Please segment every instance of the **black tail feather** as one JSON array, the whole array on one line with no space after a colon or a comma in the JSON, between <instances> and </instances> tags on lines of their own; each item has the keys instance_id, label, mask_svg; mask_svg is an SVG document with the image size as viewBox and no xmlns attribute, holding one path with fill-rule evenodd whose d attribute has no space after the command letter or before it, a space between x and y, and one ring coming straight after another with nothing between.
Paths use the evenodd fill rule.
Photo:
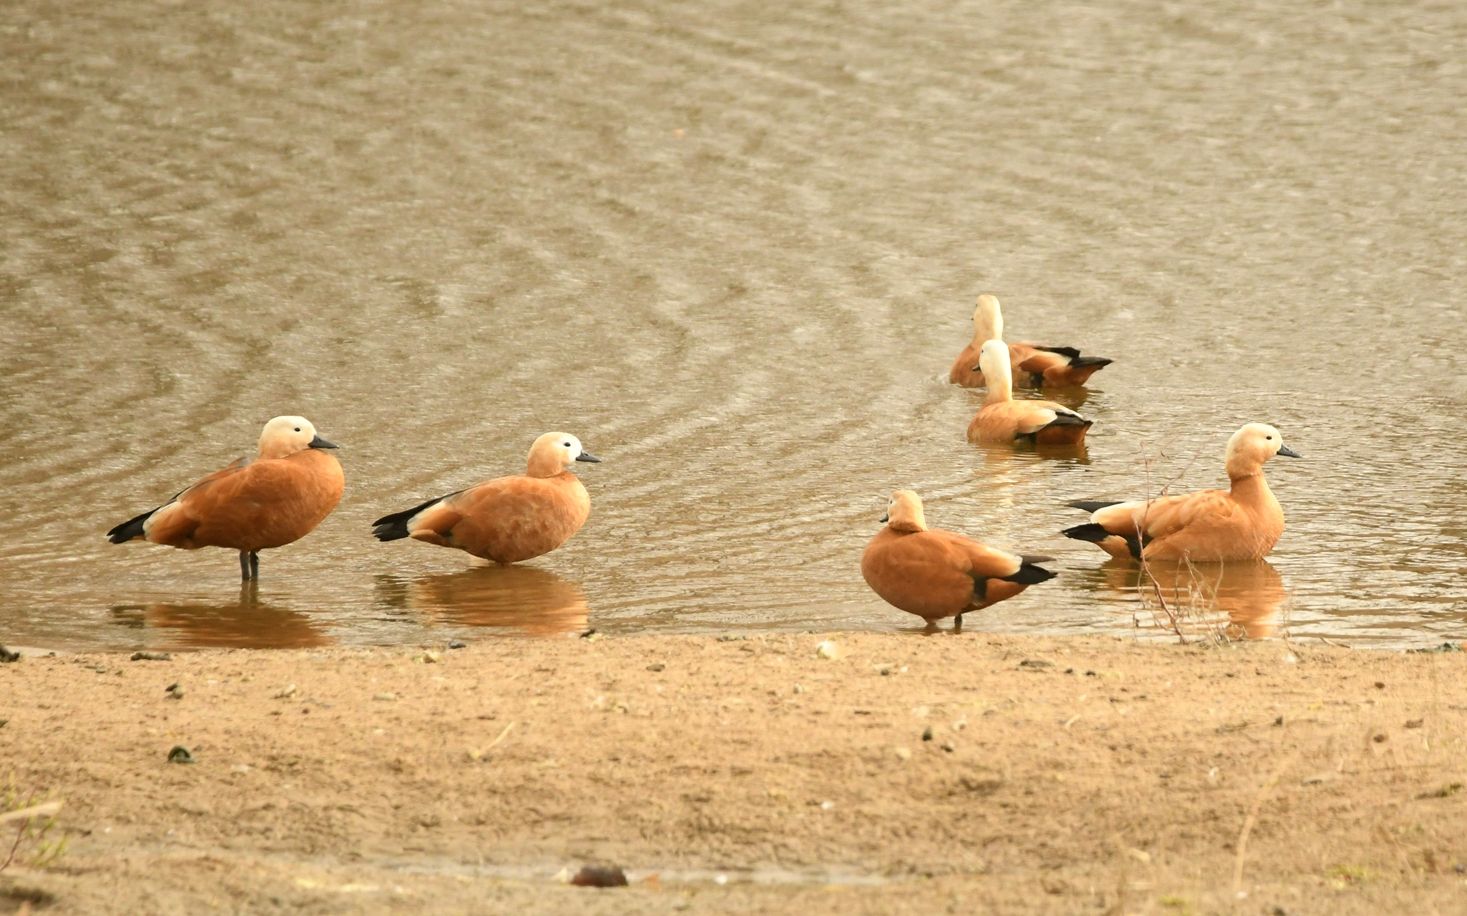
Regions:
<instances>
[{"instance_id":1,"label":"black tail feather","mask_svg":"<svg viewBox=\"0 0 1467 916\"><path fill-rule=\"evenodd\" d=\"M1064 536L1074 539L1097 543L1113 535L1098 523L1087 523L1066 529L1061 532Z\"/></svg>"},{"instance_id":2,"label":"black tail feather","mask_svg":"<svg viewBox=\"0 0 1467 916\"><path fill-rule=\"evenodd\" d=\"M1120 537L1125 541L1128 551L1133 558L1141 558L1144 548L1149 541L1135 533L1123 535L1106 530L1102 525L1095 523L1089 523L1065 529L1061 533L1067 537L1088 542L1098 543L1110 537Z\"/></svg>"},{"instance_id":3,"label":"black tail feather","mask_svg":"<svg viewBox=\"0 0 1467 916\"><path fill-rule=\"evenodd\" d=\"M147 519L157 511L156 507L116 526L107 532L107 537L111 543L118 544L134 539L145 537L144 524Z\"/></svg>"},{"instance_id":4,"label":"black tail feather","mask_svg":"<svg viewBox=\"0 0 1467 916\"><path fill-rule=\"evenodd\" d=\"M1046 581L1056 577L1057 573L1036 565L1025 558L1017 572L1009 576L1001 577L1006 581L1012 582L1017 584L1030 585Z\"/></svg>"},{"instance_id":5,"label":"black tail feather","mask_svg":"<svg viewBox=\"0 0 1467 916\"><path fill-rule=\"evenodd\" d=\"M1053 353L1064 356L1072 360L1081 359L1080 350L1076 348L1067 346L1039 346L1034 348L1044 352Z\"/></svg>"},{"instance_id":6,"label":"black tail feather","mask_svg":"<svg viewBox=\"0 0 1467 916\"><path fill-rule=\"evenodd\" d=\"M1056 412L1056 418L1044 427L1047 428L1053 426L1091 426L1093 422L1075 414Z\"/></svg>"},{"instance_id":7,"label":"black tail feather","mask_svg":"<svg viewBox=\"0 0 1467 916\"><path fill-rule=\"evenodd\" d=\"M1089 512L1093 512L1110 506L1119 504L1120 501L1108 501L1079 500L1066 503L1067 506Z\"/></svg>"},{"instance_id":8,"label":"black tail feather","mask_svg":"<svg viewBox=\"0 0 1467 916\"><path fill-rule=\"evenodd\" d=\"M373 534L380 541L389 541L406 538L410 536L408 525L409 520L429 507L447 497L436 497L427 500L409 509L384 516L373 522Z\"/></svg>"}]
</instances>

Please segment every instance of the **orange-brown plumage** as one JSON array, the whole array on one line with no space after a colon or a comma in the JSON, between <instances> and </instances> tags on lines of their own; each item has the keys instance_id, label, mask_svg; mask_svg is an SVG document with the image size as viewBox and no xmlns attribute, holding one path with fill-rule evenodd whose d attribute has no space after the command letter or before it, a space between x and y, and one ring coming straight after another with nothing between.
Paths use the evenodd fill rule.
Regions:
<instances>
[{"instance_id":1,"label":"orange-brown plumage","mask_svg":"<svg viewBox=\"0 0 1467 916\"><path fill-rule=\"evenodd\" d=\"M1074 387L1084 385L1094 373L1113 361L1107 358L1083 356L1077 348L1063 346L1046 346L1030 342L1008 343L1009 367L1008 376L1015 387ZM984 294L979 297L973 317L974 336L957 357L950 370L950 381L963 387L985 387L985 372L978 363L983 342L992 339L1001 340L1003 335L1003 319L999 301L992 295Z\"/></svg>"},{"instance_id":2,"label":"orange-brown plumage","mask_svg":"<svg viewBox=\"0 0 1467 916\"><path fill-rule=\"evenodd\" d=\"M1031 343L1008 343L1014 376L1018 384L1045 388L1076 387L1084 385L1094 374L1113 361L1106 358L1082 356L1078 350L1067 347L1045 347Z\"/></svg>"},{"instance_id":3,"label":"orange-brown plumage","mask_svg":"<svg viewBox=\"0 0 1467 916\"><path fill-rule=\"evenodd\" d=\"M243 579L256 578L259 550L287 545L311 532L338 505L344 489L344 476L339 461L325 450L336 447L319 436L307 419L286 415L272 419L261 434L258 458L239 460L191 485L165 504L113 528L107 535L114 544L139 539L184 549L212 546L240 550Z\"/></svg>"},{"instance_id":4,"label":"orange-brown plumage","mask_svg":"<svg viewBox=\"0 0 1467 916\"><path fill-rule=\"evenodd\" d=\"M979 362L990 381L983 405L970 423L967 432L968 441L976 443L1010 443L1030 440L1039 445L1081 445L1092 422L1057 402L1038 400L1015 401L1012 396L1007 348L1001 340L993 339L984 343L980 349Z\"/></svg>"},{"instance_id":5,"label":"orange-brown plumage","mask_svg":"<svg viewBox=\"0 0 1467 916\"><path fill-rule=\"evenodd\" d=\"M978 365L979 350L983 341L975 337L959 354L950 368L950 382L962 387L973 388L983 387L985 383L984 376Z\"/></svg>"},{"instance_id":6,"label":"orange-brown plumage","mask_svg":"<svg viewBox=\"0 0 1467 916\"><path fill-rule=\"evenodd\" d=\"M601 460L583 450L578 438L564 433L547 433L538 438L530 450L526 474L493 479L374 521L374 534L383 541L408 537L441 546L452 547L503 565L546 554L563 544L583 526L590 513L590 498L577 476L565 469L571 461L595 462Z\"/></svg>"},{"instance_id":7,"label":"orange-brown plumage","mask_svg":"<svg viewBox=\"0 0 1467 916\"><path fill-rule=\"evenodd\" d=\"M1072 538L1090 541L1113 556L1163 560L1189 559L1195 562L1261 559L1271 551L1284 530L1285 516L1263 473L1263 465L1276 454L1300 457L1283 443L1277 428L1253 422L1239 429L1229 440L1226 461L1231 488L1111 504L1082 502L1070 505L1092 510L1090 523L1068 529L1063 533Z\"/></svg>"},{"instance_id":8,"label":"orange-brown plumage","mask_svg":"<svg viewBox=\"0 0 1467 916\"><path fill-rule=\"evenodd\" d=\"M938 620L954 616L957 629L965 612L985 608L1022 592L1029 585L1052 578L1055 574L1034 564L1039 558L1028 558L994 549L955 533L927 528L920 498L911 490L894 491L886 518L888 523L869 543L861 559L862 574L869 586L889 604L925 619L930 627Z\"/></svg>"}]
</instances>

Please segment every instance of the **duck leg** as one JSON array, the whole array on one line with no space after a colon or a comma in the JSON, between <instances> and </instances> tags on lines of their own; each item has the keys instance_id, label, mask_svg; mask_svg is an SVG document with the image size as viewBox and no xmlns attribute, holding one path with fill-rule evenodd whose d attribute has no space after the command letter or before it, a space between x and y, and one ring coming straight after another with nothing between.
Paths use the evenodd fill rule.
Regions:
<instances>
[{"instance_id":1,"label":"duck leg","mask_svg":"<svg viewBox=\"0 0 1467 916\"><path fill-rule=\"evenodd\" d=\"M259 561L258 552L252 551L240 550L240 562L242 581L258 580L258 569Z\"/></svg>"},{"instance_id":2,"label":"duck leg","mask_svg":"<svg viewBox=\"0 0 1467 916\"><path fill-rule=\"evenodd\" d=\"M961 613L955 616L954 623L952 629L953 633L960 633L962 629L962 619L963 615Z\"/></svg>"}]
</instances>

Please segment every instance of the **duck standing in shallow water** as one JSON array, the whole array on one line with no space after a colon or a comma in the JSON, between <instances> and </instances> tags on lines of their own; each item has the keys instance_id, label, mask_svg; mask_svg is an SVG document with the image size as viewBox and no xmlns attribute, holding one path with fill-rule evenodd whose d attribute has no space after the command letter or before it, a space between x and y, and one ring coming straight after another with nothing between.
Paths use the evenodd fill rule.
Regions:
<instances>
[{"instance_id":1,"label":"duck standing in shallow water","mask_svg":"<svg viewBox=\"0 0 1467 916\"><path fill-rule=\"evenodd\" d=\"M324 451L338 447L318 435L313 425L301 416L279 416L269 421L260 435L258 457L241 459L193 484L163 505L114 527L106 534L113 544L138 539L185 549L215 546L239 550L242 580L258 579L259 550L290 544L312 531L337 505L344 491L344 473L336 457Z\"/></svg>"},{"instance_id":2,"label":"duck standing in shallow water","mask_svg":"<svg viewBox=\"0 0 1467 916\"><path fill-rule=\"evenodd\" d=\"M505 565L545 554L565 543L583 526L590 513L589 495L576 475L567 470L572 462L600 462L599 458L585 451L576 436L552 431L537 438L530 449L526 474L495 478L374 521L374 534L381 542L409 538L460 550Z\"/></svg>"},{"instance_id":3,"label":"duck standing in shallow water","mask_svg":"<svg viewBox=\"0 0 1467 916\"><path fill-rule=\"evenodd\" d=\"M861 569L865 581L880 597L894 606L924 619L931 630L939 619L954 617L954 631L961 629L962 615L1017 595L1029 585L1052 579L1056 574L1035 564L1051 558L1017 555L994 549L950 531L927 529L920 496L910 490L896 490L881 521L888 523L869 543L862 556Z\"/></svg>"},{"instance_id":4,"label":"duck standing in shallow water","mask_svg":"<svg viewBox=\"0 0 1467 916\"><path fill-rule=\"evenodd\" d=\"M1249 423L1233 434L1226 447L1226 469L1231 482L1229 490L1213 489L1147 500L1120 502L1075 501L1068 505L1091 512L1091 522L1064 530L1066 537L1093 542L1114 557L1153 560L1190 560L1196 562L1262 559L1272 550L1285 528L1285 517L1264 476L1263 465L1276 455L1297 458L1301 455L1284 445L1279 430L1267 424Z\"/></svg>"},{"instance_id":5,"label":"duck standing in shallow water","mask_svg":"<svg viewBox=\"0 0 1467 916\"><path fill-rule=\"evenodd\" d=\"M1074 387L1084 385L1093 374L1114 361L1104 357L1082 356L1078 349L1066 346L1047 346L1026 342L1007 344L1010 358L1010 376L1014 386L1045 387ZM980 348L989 339L1003 339L1003 317L998 299L990 294L979 295L973 316L974 334L970 342L958 356L950 370L950 382L965 387L985 387L985 373L979 365Z\"/></svg>"},{"instance_id":6,"label":"duck standing in shallow water","mask_svg":"<svg viewBox=\"0 0 1467 916\"><path fill-rule=\"evenodd\" d=\"M983 405L968 427L967 437L970 442L992 444L1028 441L1040 445L1081 445L1092 422L1073 410L1055 402L1040 400L1013 400L1010 377L1008 348L1001 340L994 339L983 343L978 360L989 383Z\"/></svg>"}]
</instances>

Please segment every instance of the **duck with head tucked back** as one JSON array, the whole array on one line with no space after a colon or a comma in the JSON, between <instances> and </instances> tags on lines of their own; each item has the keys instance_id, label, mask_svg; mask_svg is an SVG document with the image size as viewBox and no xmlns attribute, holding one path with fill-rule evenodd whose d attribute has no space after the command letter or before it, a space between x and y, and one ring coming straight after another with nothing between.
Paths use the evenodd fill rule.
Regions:
<instances>
[{"instance_id":1,"label":"duck with head tucked back","mask_svg":"<svg viewBox=\"0 0 1467 916\"><path fill-rule=\"evenodd\" d=\"M994 549L950 531L927 529L920 496L910 490L897 490L892 494L887 513L880 519L888 524L867 544L860 565L865 582L886 602L924 619L931 631L940 619L954 617L954 630L961 630L962 615L1017 595L1029 585L1052 579L1056 574L1037 565L1049 557L1017 555Z\"/></svg>"},{"instance_id":2,"label":"duck with head tucked back","mask_svg":"<svg viewBox=\"0 0 1467 916\"><path fill-rule=\"evenodd\" d=\"M1276 455L1297 458L1301 456L1284 444L1278 429L1264 423L1249 423L1233 434L1226 447L1226 469L1231 482L1228 490L1212 489L1186 494L1125 502L1075 501L1068 505L1091 512L1090 522L1063 531L1070 538L1092 542L1114 557L1153 560L1190 560L1196 562L1262 559L1272 550L1285 528L1285 517L1263 474L1263 465Z\"/></svg>"},{"instance_id":3,"label":"duck with head tucked back","mask_svg":"<svg viewBox=\"0 0 1467 916\"><path fill-rule=\"evenodd\" d=\"M1009 353L1003 342L995 339L983 343L979 356L988 384L983 405L968 426L967 437L970 442L988 444L1026 442L1042 445L1081 445L1092 422L1073 410L1055 402L1040 400L1014 400L1009 375Z\"/></svg>"},{"instance_id":4,"label":"duck with head tucked back","mask_svg":"<svg viewBox=\"0 0 1467 916\"><path fill-rule=\"evenodd\" d=\"M112 528L107 535L112 544L138 539L185 549L215 546L239 550L242 580L258 579L259 550L290 544L312 531L337 506L344 489L344 476L339 461L325 450L337 447L317 434L313 425L301 416L280 416L268 421L261 435L256 459L243 458L193 484L163 505Z\"/></svg>"},{"instance_id":5,"label":"duck with head tucked back","mask_svg":"<svg viewBox=\"0 0 1467 916\"><path fill-rule=\"evenodd\" d=\"M1039 388L1075 387L1084 385L1094 373L1114 361L1108 358L1081 355L1078 349L1066 346L1045 346L1030 342L1007 344L1010 360L1010 376L1014 385ZM999 300L988 293L979 296L973 316L974 333L970 342L957 357L950 370L950 381L963 387L984 387L985 374L978 362L981 345L989 339L1003 339L1003 318Z\"/></svg>"},{"instance_id":6,"label":"duck with head tucked back","mask_svg":"<svg viewBox=\"0 0 1467 916\"><path fill-rule=\"evenodd\" d=\"M590 513L589 495L576 475L567 470L571 462L598 462L602 460L584 450L579 439L567 433L553 432L539 436L530 449L526 474L496 478L383 517L374 522L374 535L381 541L409 538L456 549L506 566L550 552L570 539L584 524Z\"/></svg>"}]
</instances>

